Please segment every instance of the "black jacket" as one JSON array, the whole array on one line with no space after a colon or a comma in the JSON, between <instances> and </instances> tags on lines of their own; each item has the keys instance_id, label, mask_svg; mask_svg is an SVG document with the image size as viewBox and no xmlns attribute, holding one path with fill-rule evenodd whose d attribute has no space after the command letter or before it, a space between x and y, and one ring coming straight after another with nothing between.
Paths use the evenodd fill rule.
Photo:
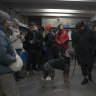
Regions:
<instances>
[{"instance_id":1,"label":"black jacket","mask_svg":"<svg viewBox=\"0 0 96 96\"><path fill-rule=\"evenodd\" d=\"M34 31L28 31L27 35L25 37L25 42L23 43L24 45L23 46L25 50L28 50L33 49L31 50L35 49L33 50L38 49L40 49L42 47L43 37L42 33L40 31L36 30ZM34 43L32 44L28 43L31 41L29 40L34 40Z\"/></svg>"},{"instance_id":2,"label":"black jacket","mask_svg":"<svg viewBox=\"0 0 96 96\"><path fill-rule=\"evenodd\" d=\"M75 47L76 51L76 55L79 62L79 63L84 65L85 64L92 64L92 53L96 43L94 32L92 31L87 27L86 26L84 30L79 30L77 31L72 39L73 39L73 43Z\"/></svg>"}]
</instances>

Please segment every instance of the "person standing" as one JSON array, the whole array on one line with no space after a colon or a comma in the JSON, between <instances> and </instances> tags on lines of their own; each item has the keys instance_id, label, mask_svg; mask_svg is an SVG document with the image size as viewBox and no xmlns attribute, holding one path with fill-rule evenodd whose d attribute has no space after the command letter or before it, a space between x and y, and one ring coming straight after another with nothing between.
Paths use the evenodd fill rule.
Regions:
<instances>
[{"instance_id":1,"label":"person standing","mask_svg":"<svg viewBox=\"0 0 96 96\"><path fill-rule=\"evenodd\" d=\"M24 46L26 46L25 49L26 51L27 49L28 55L27 69L27 73L28 75L31 71L34 72L36 71L39 66L40 68L41 62L41 53L43 41L43 36L41 32L39 31L38 30L35 22L31 22L29 26L29 30L25 37ZM32 67L32 71L31 69Z\"/></svg>"},{"instance_id":2,"label":"person standing","mask_svg":"<svg viewBox=\"0 0 96 96\"><path fill-rule=\"evenodd\" d=\"M14 51L14 50L11 43L10 36L9 38L10 34L9 27L11 23L10 18L10 16L6 13L0 10L0 96L20 96L20 95L17 88L15 80L13 75L13 71L10 69L9 65L14 62L16 61L16 57Z\"/></svg>"},{"instance_id":3,"label":"person standing","mask_svg":"<svg viewBox=\"0 0 96 96\"><path fill-rule=\"evenodd\" d=\"M54 46L54 42L55 38L52 32L51 31L51 25L49 24L48 23L45 27L45 36L44 40L43 45L45 48L46 49L45 54L45 62L49 61L50 60L54 59L53 46L54 48L53 44ZM48 71L47 72L44 68L45 64L43 67L43 75L42 73L43 77L42 75L42 80L46 80L49 76L51 78L52 82L53 82L55 75L55 71L56 70L52 69ZM54 88L54 83L52 83L52 84ZM41 87L45 87L45 83L44 85Z\"/></svg>"},{"instance_id":4,"label":"person standing","mask_svg":"<svg viewBox=\"0 0 96 96\"><path fill-rule=\"evenodd\" d=\"M24 42L24 36L20 33L19 26L18 24L14 22L13 25L13 27L11 27L12 35L11 34L11 39L13 47L16 51L19 56L21 56L23 47L23 43L21 42ZM15 76L14 74L16 81L18 81L20 79L24 78L24 76L20 76L20 72L22 71L18 72L15 72Z\"/></svg>"},{"instance_id":5,"label":"person standing","mask_svg":"<svg viewBox=\"0 0 96 96\"><path fill-rule=\"evenodd\" d=\"M68 48L68 43L69 39L68 32L64 29L63 25L64 26L63 24L59 24L58 27L58 31L56 33L56 38L55 39L58 45L59 46L57 46L61 56L64 56L65 52Z\"/></svg>"},{"instance_id":6,"label":"person standing","mask_svg":"<svg viewBox=\"0 0 96 96\"><path fill-rule=\"evenodd\" d=\"M68 48L68 43L69 39L68 32L64 29L64 25L63 24L59 24L58 27L58 31L56 33L56 38L55 39L57 43L58 51L58 56L61 55L59 56L64 57L65 53ZM63 72L63 75L65 82L69 76L69 72Z\"/></svg>"},{"instance_id":7,"label":"person standing","mask_svg":"<svg viewBox=\"0 0 96 96\"><path fill-rule=\"evenodd\" d=\"M76 55L78 62L79 63L81 67L82 73L84 77L83 82L82 80L81 85L84 85L88 83L88 81L92 81L92 76L91 71L92 73L93 63L94 63L93 60L93 51L96 43L94 42L96 42L95 39L94 32L90 30L88 26L85 26L84 22L79 22L76 24L77 32L76 31L75 35L73 35L72 39L73 39L72 43L74 44Z\"/></svg>"},{"instance_id":8,"label":"person standing","mask_svg":"<svg viewBox=\"0 0 96 96\"><path fill-rule=\"evenodd\" d=\"M94 67L96 64L95 65L96 62L96 45L95 43L94 54L93 52L94 60ZM95 26L94 24L93 29L95 35L95 39L96 37L96 25Z\"/></svg>"},{"instance_id":9,"label":"person standing","mask_svg":"<svg viewBox=\"0 0 96 96\"><path fill-rule=\"evenodd\" d=\"M45 26L45 39L43 45L46 46L47 50L46 51L46 61L53 59L54 59L53 48L55 38L51 31L51 25L49 24Z\"/></svg>"}]
</instances>

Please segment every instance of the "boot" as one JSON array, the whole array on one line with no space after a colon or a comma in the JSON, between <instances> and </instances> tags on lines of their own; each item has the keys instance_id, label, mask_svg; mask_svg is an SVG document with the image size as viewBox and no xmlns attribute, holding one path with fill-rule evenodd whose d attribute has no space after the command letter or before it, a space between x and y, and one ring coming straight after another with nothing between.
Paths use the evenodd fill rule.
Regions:
<instances>
[{"instance_id":1,"label":"boot","mask_svg":"<svg viewBox=\"0 0 96 96\"><path fill-rule=\"evenodd\" d=\"M89 73L88 74L88 80L91 81L92 81L92 76L91 72Z\"/></svg>"},{"instance_id":2,"label":"boot","mask_svg":"<svg viewBox=\"0 0 96 96\"><path fill-rule=\"evenodd\" d=\"M81 85L84 85L88 83L88 79L87 78L83 78L85 79L81 82Z\"/></svg>"}]
</instances>

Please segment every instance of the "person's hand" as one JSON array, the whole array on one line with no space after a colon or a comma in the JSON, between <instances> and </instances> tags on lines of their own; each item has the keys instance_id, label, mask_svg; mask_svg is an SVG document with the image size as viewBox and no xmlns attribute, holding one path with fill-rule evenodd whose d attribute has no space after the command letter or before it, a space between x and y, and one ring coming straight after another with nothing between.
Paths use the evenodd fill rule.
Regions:
<instances>
[{"instance_id":1,"label":"person's hand","mask_svg":"<svg viewBox=\"0 0 96 96\"><path fill-rule=\"evenodd\" d=\"M59 42L57 43L61 45L61 42Z\"/></svg>"},{"instance_id":2,"label":"person's hand","mask_svg":"<svg viewBox=\"0 0 96 96\"><path fill-rule=\"evenodd\" d=\"M34 40L30 40L29 43L32 44L34 43Z\"/></svg>"},{"instance_id":3,"label":"person's hand","mask_svg":"<svg viewBox=\"0 0 96 96\"><path fill-rule=\"evenodd\" d=\"M45 44L45 42L43 42L43 47Z\"/></svg>"},{"instance_id":4,"label":"person's hand","mask_svg":"<svg viewBox=\"0 0 96 96\"><path fill-rule=\"evenodd\" d=\"M64 44L65 42L63 39L62 43Z\"/></svg>"},{"instance_id":5,"label":"person's hand","mask_svg":"<svg viewBox=\"0 0 96 96\"><path fill-rule=\"evenodd\" d=\"M74 53L75 51L74 47L73 49L72 47L70 50L71 53Z\"/></svg>"}]
</instances>

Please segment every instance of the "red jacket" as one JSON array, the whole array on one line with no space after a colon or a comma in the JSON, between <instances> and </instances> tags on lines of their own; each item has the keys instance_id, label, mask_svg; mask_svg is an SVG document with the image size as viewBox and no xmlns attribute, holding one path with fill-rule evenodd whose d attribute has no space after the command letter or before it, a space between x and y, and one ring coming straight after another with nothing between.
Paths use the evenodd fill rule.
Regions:
<instances>
[{"instance_id":1,"label":"red jacket","mask_svg":"<svg viewBox=\"0 0 96 96\"><path fill-rule=\"evenodd\" d=\"M58 44L58 49L62 43L62 45L63 45L65 49L68 49L68 42L69 38L68 34L66 30L62 30L62 31L61 35L58 35L58 30L56 33L56 38L55 39Z\"/></svg>"}]
</instances>

